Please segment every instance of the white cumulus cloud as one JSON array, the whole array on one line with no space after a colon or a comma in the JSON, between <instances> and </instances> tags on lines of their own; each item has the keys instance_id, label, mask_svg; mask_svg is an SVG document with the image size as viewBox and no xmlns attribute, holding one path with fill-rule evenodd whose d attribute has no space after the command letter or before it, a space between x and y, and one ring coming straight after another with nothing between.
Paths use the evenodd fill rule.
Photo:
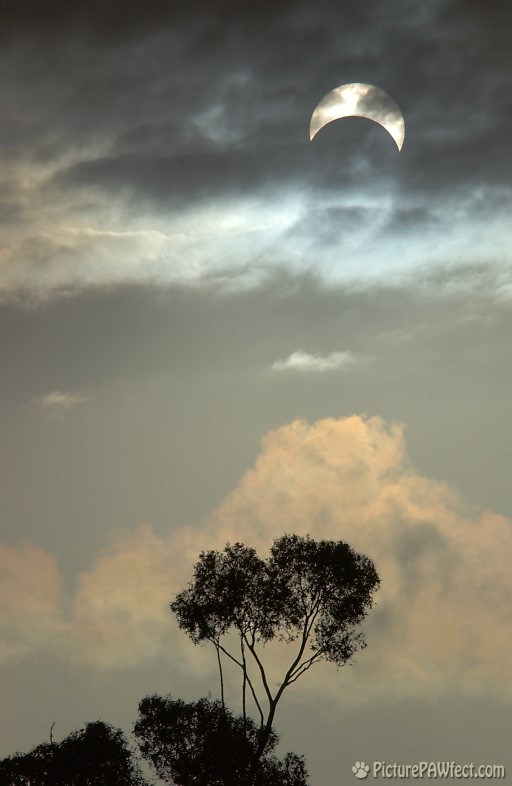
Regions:
<instances>
[{"instance_id":1,"label":"white cumulus cloud","mask_svg":"<svg viewBox=\"0 0 512 786\"><path fill-rule=\"evenodd\" d=\"M285 371L289 370L305 372L322 372L340 369L344 370L352 366L355 361L353 354L347 351L339 352L333 352L327 355L313 355L299 350L292 353L288 358L274 362L272 369L276 371Z\"/></svg>"}]
</instances>

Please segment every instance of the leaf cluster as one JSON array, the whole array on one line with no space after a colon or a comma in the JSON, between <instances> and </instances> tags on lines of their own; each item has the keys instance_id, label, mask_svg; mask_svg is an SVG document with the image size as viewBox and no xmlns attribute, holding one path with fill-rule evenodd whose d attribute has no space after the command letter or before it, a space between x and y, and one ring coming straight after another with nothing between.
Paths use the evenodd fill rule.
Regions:
<instances>
[{"instance_id":1,"label":"leaf cluster","mask_svg":"<svg viewBox=\"0 0 512 786\"><path fill-rule=\"evenodd\" d=\"M351 658L355 651L365 646L363 635L353 630L364 618L373 604L373 594L380 582L372 560L356 552L343 541L315 541L308 536L286 535L274 541L268 560L259 558L255 550L240 543L226 546L223 552L212 551L202 552L194 570L193 580L170 604L180 626L196 644L208 641L215 643L232 628L250 643L265 643L273 639L291 642L306 634L316 658L322 658L341 666Z\"/></svg>"}]
</instances>

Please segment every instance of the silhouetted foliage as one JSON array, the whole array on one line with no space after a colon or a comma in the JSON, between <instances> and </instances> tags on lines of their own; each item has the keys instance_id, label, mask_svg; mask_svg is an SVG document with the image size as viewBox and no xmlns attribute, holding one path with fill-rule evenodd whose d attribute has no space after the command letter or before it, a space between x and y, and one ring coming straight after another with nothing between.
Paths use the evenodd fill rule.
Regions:
<instances>
[{"instance_id":1,"label":"silhouetted foliage","mask_svg":"<svg viewBox=\"0 0 512 786\"><path fill-rule=\"evenodd\" d=\"M223 552L202 552L195 566L193 580L170 604L180 626L197 645L209 641L216 648L221 688L221 702L224 706L223 654L238 666L242 673L242 712L246 718L246 695L249 690L260 717L261 734L254 757L254 768L270 739L277 705L284 691L318 661L326 660L341 668L359 650L366 646L363 634L356 629L373 605L373 595L380 583L374 564L369 558L356 552L343 541L315 541L308 536L285 535L274 541L268 560L260 559L255 550L240 543L226 546ZM273 640L296 644L291 661L276 690L272 692L259 648ZM238 634L239 652L235 654L220 641L230 630ZM269 707L264 713L264 699Z\"/></svg>"},{"instance_id":2,"label":"silhouetted foliage","mask_svg":"<svg viewBox=\"0 0 512 786\"><path fill-rule=\"evenodd\" d=\"M60 743L43 743L25 754L19 753L0 761L0 785L8 786L147 786L147 782L144 778L128 746L122 731L100 721L87 724L83 730L74 731Z\"/></svg>"},{"instance_id":3,"label":"silhouetted foliage","mask_svg":"<svg viewBox=\"0 0 512 786\"><path fill-rule=\"evenodd\" d=\"M307 786L307 774L303 758L289 752L282 760L271 754L278 742L278 737L273 729L269 735L253 779L251 769L262 732L250 718L236 717L217 700L213 701L203 698L196 702L186 703L169 695L165 697L155 695L143 699L139 705L139 718L134 728L140 749L145 758L151 762L159 777L168 783L178 786L247 786L250 782L257 786Z\"/></svg>"}]
</instances>

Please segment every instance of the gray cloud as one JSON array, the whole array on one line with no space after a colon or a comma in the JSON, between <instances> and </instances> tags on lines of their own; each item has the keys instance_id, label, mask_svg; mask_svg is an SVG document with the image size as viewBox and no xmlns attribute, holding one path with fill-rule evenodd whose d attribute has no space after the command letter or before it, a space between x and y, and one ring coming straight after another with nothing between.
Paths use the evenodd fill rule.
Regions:
<instances>
[{"instance_id":1,"label":"gray cloud","mask_svg":"<svg viewBox=\"0 0 512 786\"><path fill-rule=\"evenodd\" d=\"M3 286L11 291L38 277L23 237L40 245L42 232L57 239L66 227L118 232L120 224L135 220L147 231L164 231L169 218L186 217L199 205L229 206L229 200L243 199L257 207L293 191L304 200L304 215L321 214L323 222L310 225L316 239L334 252L340 236L340 210L364 210L365 200L388 212L387 234L392 240L402 228L412 198L418 209L440 221L439 231L457 230L460 244L468 220L480 222L480 234L485 233L485 221L475 208L485 191L485 204L505 213L510 199L503 162L509 149L510 127L508 48L498 71L489 39L498 35L508 13L494 5L483 16L474 4L467 13L458 3L432 3L426 11L397 1L383 10L374 2L365 5L324 3L314 12L304 3L240 14L221 4L199 15L171 14L161 6L139 26L131 13L117 23L96 5L74 18L61 8L60 21L45 30L52 38L52 59L41 56L44 38L30 37L30 17L24 21L27 34L22 50L8 34L21 20L6 20L6 54L1 68L17 102L4 105L0 142L10 163L4 214L11 231L9 264L20 272L6 274ZM320 144L308 144L309 115L320 97L340 81L374 81L395 96L406 117L406 146L398 158L384 132L369 121L349 118L326 129ZM51 249L42 252L53 259L49 288L63 278ZM144 280L145 249L137 251L140 272L133 275ZM479 68L468 70L468 52L478 52ZM83 286L80 276L69 275L66 286ZM294 247L282 244L284 255L294 255ZM100 285L110 285L109 275L97 278ZM364 218L353 214L354 224L364 224ZM484 23L489 37L480 35Z\"/></svg>"}]
</instances>

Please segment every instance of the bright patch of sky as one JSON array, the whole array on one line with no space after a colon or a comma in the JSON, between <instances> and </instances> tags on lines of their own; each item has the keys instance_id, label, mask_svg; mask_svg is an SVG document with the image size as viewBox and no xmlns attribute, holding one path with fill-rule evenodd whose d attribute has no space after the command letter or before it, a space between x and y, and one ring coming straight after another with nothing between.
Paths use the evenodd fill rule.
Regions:
<instances>
[{"instance_id":1,"label":"bright patch of sky","mask_svg":"<svg viewBox=\"0 0 512 786\"><path fill-rule=\"evenodd\" d=\"M48 294L56 289L135 283L192 283L211 278L223 279L229 288L247 288L259 283L274 268L286 267L300 274L310 271L328 283L388 279L428 265L445 264L447 259L468 263L497 262L509 252L508 226L502 209L491 209L482 194L468 194L463 200L450 202L441 207L403 204L403 198L382 191L315 195L303 191L293 192L286 188L265 194L223 199L168 212L147 207L134 215L122 197L110 203L101 195L94 206L82 192L68 205L62 195L52 204L42 204L39 217L31 214L17 231L15 226L1 251L0 290L7 294L18 289Z\"/></svg>"}]
</instances>

